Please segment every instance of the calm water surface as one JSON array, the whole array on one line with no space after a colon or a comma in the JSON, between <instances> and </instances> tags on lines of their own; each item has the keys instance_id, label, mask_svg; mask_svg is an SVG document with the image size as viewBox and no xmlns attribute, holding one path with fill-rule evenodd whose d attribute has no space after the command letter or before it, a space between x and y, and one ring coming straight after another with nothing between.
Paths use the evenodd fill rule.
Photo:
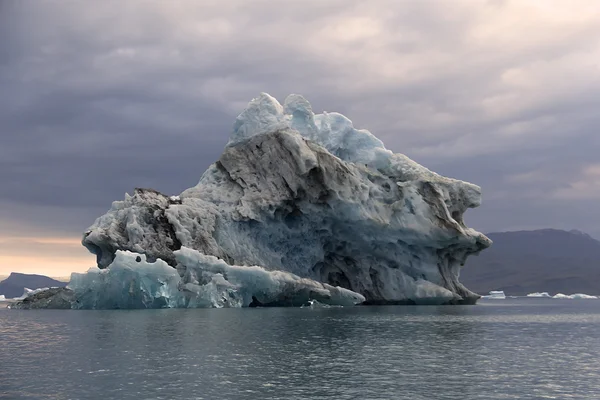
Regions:
<instances>
[{"instance_id":1,"label":"calm water surface","mask_svg":"<svg viewBox=\"0 0 600 400\"><path fill-rule=\"evenodd\" d=\"M413 399L600 399L600 300L513 299L509 300L487 300L476 306L408 306L301 309L282 308L260 309L109 311L25 311L0 309L0 399Z\"/></svg>"}]
</instances>

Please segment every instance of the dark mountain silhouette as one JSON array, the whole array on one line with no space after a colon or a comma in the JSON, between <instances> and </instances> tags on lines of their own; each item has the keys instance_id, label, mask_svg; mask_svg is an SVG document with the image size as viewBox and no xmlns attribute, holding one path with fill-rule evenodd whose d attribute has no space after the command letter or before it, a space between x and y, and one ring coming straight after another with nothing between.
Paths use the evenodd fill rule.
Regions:
<instances>
[{"instance_id":1,"label":"dark mountain silhouette","mask_svg":"<svg viewBox=\"0 0 600 400\"><path fill-rule=\"evenodd\" d=\"M547 291L552 294L559 293L571 294L575 293L600 294L600 242L582 232L545 229L543 230L507 232L486 234L494 243L490 248L485 250L478 256L469 258L465 267L461 272L460 280L468 288L480 294L486 294L491 290L502 290L511 295L523 295L533 292Z\"/></svg>"},{"instance_id":2,"label":"dark mountain silhouette","mask_svg":"<svg viewBox=\"0 0 600 400\"><path fill-rule=\"evenodd\" d=\"M67 283L56 280L43 275L25 274L12 272L8 278L0 282L0 295L4 295L7 299L17 297L22 295L25 288L34 289L49 287L64 287Z\"/></svg>"}]
</instances>

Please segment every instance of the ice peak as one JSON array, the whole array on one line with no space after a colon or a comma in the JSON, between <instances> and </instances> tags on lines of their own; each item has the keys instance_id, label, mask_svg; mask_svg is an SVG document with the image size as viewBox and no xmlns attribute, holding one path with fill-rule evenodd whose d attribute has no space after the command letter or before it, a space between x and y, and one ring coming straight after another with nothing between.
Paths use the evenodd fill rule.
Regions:
<instances>
[{"instance_id":1,"label":"ice peak","mask_svg":"<svg viewBox=\"0 0 600 400\"><path fill-rule=\"evenodd\" d=\"M283 118L283 107L275 98L266 93L261 93L258 97L251 100L246 108L236 119L228 146L232 145L256 135L275 131L286 127L282 122Z\"/></svg>"},{"instance_id":2,"label":"ice peak","mask_svg":"<svg viewBox=\"0 0 600 400\"><path fill-rule=\"evenodd\" d=\"M298 94L291 94L285 100L283 106L273 97L266 93L261 93L258 97L252 100L241 114L237 117L228 146L233 146L253 136L267 133L271 133L284 129L292 129L305 138L313 141L324 147L331 153L345 161L363 164L370 164L381 165L393 154L385 149L384 143L368 131L354 128L352 121L344 115L335 112L331 113L314 114L310 102Z\"/></svg>"},{"instance_id":3,"label":"ice peak","mask_svg":"<svg viewBox=\"0 0 600 400\"><path fill-rule=\"evenodd\" d=\"M301 95L297 94L291 94L287 96L284 102L284 113L290 115L297 113L301 115L314 115L311 104Z\"/></svg>"}]
</instances>

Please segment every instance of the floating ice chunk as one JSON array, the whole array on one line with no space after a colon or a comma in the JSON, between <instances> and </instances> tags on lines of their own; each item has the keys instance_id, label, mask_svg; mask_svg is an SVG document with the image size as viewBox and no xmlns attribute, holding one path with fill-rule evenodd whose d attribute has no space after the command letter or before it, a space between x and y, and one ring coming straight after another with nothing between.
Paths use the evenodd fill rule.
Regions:
<instances>
[{"instance_id":1,"label":"floating ice chunk","mask_svg":"<svg viewBox=\"0 0 600 400\"><path fill-rule=\"evenodd\" d=\"M578 293L577 294L573 294L569 296L572 299L598 299L598 297L596 296L584 294Z\"/></svg>"},{"instance_id":2,"label":"floating ice chunk","mask_svg":"<svg viewBox=\"0 0 600 400\"><path fill-rule=\"evenodd\" d=\"M552 297L558 299L598 299L598 297L596 296L578 293L576 294L568 295L560 293L559 293Z\"/></svg>"},{"instance_id":3,"label":"floating ice chunk","mask_svg":"<svg viewBox=\"0 0 600 400\"><path fill-rule=\"evenodd\" d=\"M506 299L506 296L504 292L502 291L491 291L490 290L489 295L482 296L482 298L491 299Z\"/></svg>"},{"instance_id":4,"label":"floating ice chunk","mask_svg":"<svg viewBox=\"0 0 600 400\"><path fill-rule=\"evenodd\" d=\"M551 298L552 296L547 292L536 292L528 294L527 293L527 297L531 297L546 298Z\"/></svg>"},{"instance_id":5,"label":"floating ice chunk","mask_svg":"<svg viewBox=\"0 0 600 400\"><path fill-rule=\"evenodd\" d=\"M579 293L568 295L561 293L557 293L556 295L552 296L547 292L538 292L534 293L531 293L526 296L529 297L541 297L545 298L564 299L597 299L600 297L596 296Z\"/></svg>"},{"instance_id":6,"label":"floating ice chunk","mask_svg":"<svg viewBox=\"0 0 600 400\"><path fill-rule=\"evenodd\" d=\"M344 306L336 305L331 305L320 303L319 301L315 300L309 300L307 304L302 305L301 308L321 309L326 308L338 307L342 307Z\"/></svg>"}]
</instances>

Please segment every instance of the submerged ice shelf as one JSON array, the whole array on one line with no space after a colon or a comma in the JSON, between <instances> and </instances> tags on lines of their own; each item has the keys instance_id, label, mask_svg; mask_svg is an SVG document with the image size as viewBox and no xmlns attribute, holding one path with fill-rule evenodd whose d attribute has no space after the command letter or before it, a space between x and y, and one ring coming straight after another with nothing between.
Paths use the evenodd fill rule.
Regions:
<instances>
[{"instance_id":1,"label":"submerged ice shelf","mask_svg":"<svg viewBox=\"0 0 600 400\"><path fill-rule=\"evenodd\" d=\"M393 154L369 131L355 129L349 119L338 113L314 114L310 104L300 95L289 95L283 105L264 92L251 102L237 118L229 141L222 155L202 176L198 184L176 196L168 196L151 189L137 189L122 201L115 201L108 212L97 219L84 235L82 242L97 258L97 267L84 274L74 274L67 289L42 292L28 299L28 307L101 308L214 307L265 305L299 305L314 301L324 304L444 304L473 303L480 297L459 283L459 272L468 257L491 245L489 238L464 225L463 212L481 203L480 188L472 184L438 175L401 154Z\"/></svg>"}]
</instances>

